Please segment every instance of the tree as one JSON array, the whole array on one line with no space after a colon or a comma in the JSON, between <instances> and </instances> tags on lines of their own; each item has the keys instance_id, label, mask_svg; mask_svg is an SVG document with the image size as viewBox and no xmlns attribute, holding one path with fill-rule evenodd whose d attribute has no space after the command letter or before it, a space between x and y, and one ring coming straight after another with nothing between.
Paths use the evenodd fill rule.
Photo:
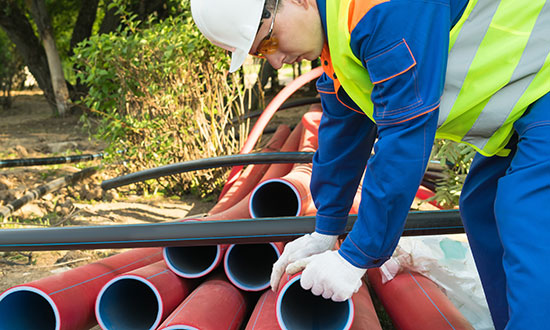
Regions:
<instances>
[{"instance_id":1,"label":"tree","mask_svg":"<svg viewBox=\"0 0 550 330\"><path fill-rule=\"evenodd\" d=\"M46 55L44 49L40 43L28 18L18 2L11 0L0 0L0 27L2 27L11 41L16 45L16 49L23 58L25 63L36 80L39 86L44 92L46 98L53 107L55 100Z\"/></svg>"},{"instance_id":2,"label":"tree","mask_svg":"<svg viewBox=\"0 0 550 330\"><path fill-rule=\"evenodd\" d=\"M70 42L65 43L60 47L59 32L53 39L57 46L61 63L66 62L70 67L69 59L72 54L72 50L78 43L87 39L93 34L94 26L99 28L99 33L108 33L116 30L121 22L115 7L109 8L109 4L116 1L110 0L41 0L25 0L0 0L0 26L15 45L25 64L33 75L51 106L55 110L56 101L51 73L45 49L42 45L33 25L39 26L40 22L34 22L37 15L28 15L32 3L45 2L55 31L70 31ZM181 0L116 0L127 5L127 10L144 19L154 13L161 19L179 13ZM72 83L65 81L72 100L76 100L88 92L78 81ZM78 17L70 24L66 23L72 17ZM67 19L60 20L61 15Z\"/></svg>"},{"instance_id":3,"label":"tree","mask_svg":"<svg viewBox=\"0 0 550 330\"><path fill-rule=\"evenodd\" d=\"M47 57L48 66L50 71L51 79L57 111L60 116L64 116L67 112L69 96L61 61L53 33L50 17L47 11L44 0L27 0L27 4L30 8L35 22L38 28Z\"/></svg>"}]
</instances>

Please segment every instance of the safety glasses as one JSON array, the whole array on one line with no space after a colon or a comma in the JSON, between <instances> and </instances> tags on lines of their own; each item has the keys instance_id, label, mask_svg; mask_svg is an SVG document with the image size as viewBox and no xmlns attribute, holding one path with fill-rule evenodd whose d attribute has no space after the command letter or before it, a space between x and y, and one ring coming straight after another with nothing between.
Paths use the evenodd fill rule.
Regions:
<instances>
[{"instance_id":1,"label":"safety glasses","mask_svg":"<svg viewBox=\"0 0 550 330\"><path fill-rule=\"evenodd\" d=\"M257 57L263 57L267 55L273 54L278 48L278 41L276 37L272 37L273 28L276 15L277 11L278 5L279 0L276 0L275 7L273 13L273 18L271 22L269 31L267 35L259 44L255 52L250 54Z\"/></svg>"}]
</instances>

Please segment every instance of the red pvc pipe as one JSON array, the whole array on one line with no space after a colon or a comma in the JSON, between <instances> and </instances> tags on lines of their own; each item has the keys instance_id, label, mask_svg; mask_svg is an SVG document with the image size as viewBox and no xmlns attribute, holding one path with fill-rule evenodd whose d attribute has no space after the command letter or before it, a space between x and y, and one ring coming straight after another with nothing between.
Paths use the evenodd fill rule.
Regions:
<instances>
[{"instance_id":1,"label":"red pvc pipe","mask_svg":"<svg viewBox=\"0 0 550 330\"><path fill-rule=\"evenodd\" d=\"M165 248L163 251L164 259L171 270L180 276L186 278L198 278L208 274L220 265L228 245L222 245L218 246L206 246ZM196 219L197 221L214 220L226 220L251 218L248 207L250 194L231 207L221 212L204 218ZM290 134L281 148L281 152L297 151L302 133L302 125L300 122ZM262 181L287 174L294 164L272 164L262 178Z\"/></svg>"},{"instance_id":2,"label":"red pvc pipe","mask_svg":"<svg viewBox=\"0 0 550 330\"><path fill-rule=\"evenodd\" d=\"M273 216L295 216L315 213L315 207L312 200L309 185L311 178L311 164L296 164L293 168L291 172L283 177L279 178L262 181L252 192L250 199L249 206L250 214L254 218ZM305 114L302 119L303 129L299 150L303 152L315 152L318 146L318 127L323 113L312 107L313 110Z\"/></svg>"},{"instance_id":3,"label":"red pvc pipe","mask_svg":"<svg viewBox=\"0 0 550 330\"><path fill-rule=\"evenodd\" d=\"M278 242L277 243L261 244L231 244L225 253L224 262L224 270L226 275L230 282L241 290L257 292L269 288L270 284L270 279L273 263L275 263L283 251L284 243Z\"/></svg>"},{"instance_id":4,"label":"red pvc pipe","mask_svg":"<svg viewBox=\"0 0 550 330\"><path fill-rule=\"evenodd\" d=\"M254 164L246 167L234 183L227 191L214 207L210 210L209 214L217 214L229 208L248 195L250 191L254 188L269 168L269 164ZM286 125L279 125L276 131L261 152L275 152L280 150L290 133L290 128Z\"/></svg>"},{"instance_id":5,"label":"red pvc pipe","mask_svg":"<svg viewBox=\"0 0 550 330\"><path fill-rule=\"evenodd\" d=\"M355 310L355 317L350 330L361 330L365 329L374 330L380 330L382 329L375 309L368 289L365 283L363 284L357 293L353 295L352 299L354 304Z\"/></svg>"},{"instance_id":6,"label":"red pvc pipe","mask_svg":"<svg viewBox=\"0 0 550 330\"><path fill-rule=\"evenodd\" d=\"M277 294L271 290L266 290L259 299L249 319L245 330L268 330L279 329L276 313Z\"/></svg>"},{"instance_id":7,"label":"red pvc pipe","mask_svg":"<svg viewBox=\"0 0 550 330\"><path fill-rule=\"evenodd\" d=\"M226 281L218 278L206 281L202 284L189 295L161 325L158 329L163 330L187 329L214 330L222 329L233 330L239 329L244 320L247 311L246 300L242 293L236 288Z\"/></svg>"},{"instance_id":8,"label":"red pvc pipe","mask_svg":"<svg viewBox=\"0 0 550 330\"><path fill-rule=\"evenodd\" d=\"M179 277L168 269L164 261L160 261L120 275L105 284L98 295L95 306L95 314L101 329L156 329L159 325L181 302L193 289L192 283Z\"/></svg>"},{"instance_id":9,"label":"red pvc pipe","mask_svg":"<svg viewBox=\"0 0 550 330\"><path fill-rule=\"evenodd\" d=\"M117 275L162 260L161 248L140 248L123 253L55 275L10 288L0 295L0 318L2 325L2 329L17 330L35 329L39 324L42 329L69 330L87 329L95 325L94 310L94 304L97 296L102 286Z\"/></svg>"},{"instance_id":10,"label":"red pvc pipe","mask_svg":"<svg viewBox=\"0 0 550 330\"><path fill-rule=\"evenodd\" d=\"M247 324L245 330L270 330L280 328L277 318L277 312L276 308L277 302L277 294L271 290L267 290L259 299ZM356 294L352 298L355 310L355 316L352 324L350 330L382 330L368 290L365 283Z\"/></svg>"},{"instance_id":11,"label":"red pvc pipe","mask_svg":"<svg viewBox=\"0 0 550 330\"><path fill-rule=\"evenodd\" d=\"M390 281L383 284L379 268L368 269L368 279L392 320L397 328L405 330L428 329L432 330L453 329L457 330L462 329L473 329L473 327L437 286L437 285L427 278L416 273L411 272L407 272L399 274Z\"/></svg>"},{"instance_id":12,"label":"red pvc pipe","mask_svg":"<svg viewBox=\"0 0 550 330\"><path fill-rule=\"evenodd\" d=\"M274 114L286 100L300 88L314 79L318 78L323 72L322 67L318 67L298 77L282 89L272 100L267 106L262 113L251 130L251 131L241 150L240 154L250 153L270 120ZM232 168L225 186L220 195L220 199L222 197L235 181L243 166L237 166Z\"/></svg>"},{"instance_id":13,"label":"red pvc pipe","mask_svg":"<svg viewBox=\"0 0 550 330\"><path fill-rule=\"evenodd\" d=\"M279 290L277 295L276 310L277 321L281 329L285 330L304 329L316 329L349 330L354 320L355 310L353 300L349 299L343 302L335 302L329 299L325 299L321 296L316 296L309 290L303 290L300 284L301 273L293 275L283 275L279 285Z\"/></svg>"}]
</instances>

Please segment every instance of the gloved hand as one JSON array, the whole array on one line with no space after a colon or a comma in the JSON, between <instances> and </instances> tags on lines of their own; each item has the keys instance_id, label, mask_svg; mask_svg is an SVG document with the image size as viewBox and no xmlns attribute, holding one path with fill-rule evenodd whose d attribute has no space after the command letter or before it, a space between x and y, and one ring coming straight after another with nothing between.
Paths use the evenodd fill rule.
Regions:
<instances>
[{"instance_id":1,"label":"gloved hand","mask_svg":"<svg viewBox=\"0 0 550 330\"><path fill-rule=\"evenodd\" d=\"M271 275L270 283L273 291L277 291L281 276L284 274L285 270L289 264L301 259L332 249L337 240L338 236L336 235L326 235L315 232L313 233L302 236L291 242L286 245L282 254L278 260L274 263Z\"/></svg>"},{"instance_id":2,"label":"gloved hand","mask_svg":"<svg viewBox=\"0 0 550 330\"><path fill-rule=\"evenodd\" d=\"M326 252L301 259L289 265L286 269L288 274L294 274L303 270L301 277L300 283L303 289L310 290L315 295L321 295L326 299L331 299L336 302L344 301L348 299L359 290L362 284L362 278L366 272L366 269L359 268L354 266L347 261L336 251L326 251Z\"/></svg>"}]
</instances>

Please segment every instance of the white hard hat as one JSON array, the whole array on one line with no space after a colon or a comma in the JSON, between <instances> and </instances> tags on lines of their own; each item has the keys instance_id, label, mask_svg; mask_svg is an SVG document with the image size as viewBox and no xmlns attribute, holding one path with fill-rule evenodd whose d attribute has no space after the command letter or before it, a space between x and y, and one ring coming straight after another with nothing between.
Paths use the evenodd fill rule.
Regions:
<instances>
[{"instance_id":1,"label":"white hard hat","mask_svg":"<svg viewBox=\"0 0 550 330\"><path fill-rule=\"evenodd\" d=\"M191 9L193 18L199 29L206 38L210 40L213 44L232 52L230 72L236 71L244 62L251 48L259 27L265 0L191 0Z\"/></svg>"}]
</instances>

